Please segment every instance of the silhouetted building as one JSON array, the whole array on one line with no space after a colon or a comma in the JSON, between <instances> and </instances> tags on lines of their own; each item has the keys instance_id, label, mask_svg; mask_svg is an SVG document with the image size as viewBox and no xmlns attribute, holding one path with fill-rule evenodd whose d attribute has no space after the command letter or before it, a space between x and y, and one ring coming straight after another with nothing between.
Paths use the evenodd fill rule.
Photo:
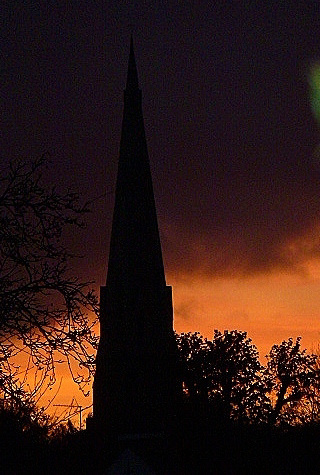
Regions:
<instances>
[{"instance_id":1,"label":"silhouetted building","mask_svg":"<svg viewBox=\"0 0 320 475\"><path fill-rule=\"evenodd\" d=\"M149 161L143 119L141 93L139 86L132 39L131 40L127 80L124 95L124 106L120 152L106 287L101 287L100 343L97 356L97 364L93 390L93 424L110 435L122 439L143 437L165 431L172 415L175 400L175 384L174 375L175 359L173 326L172 289L166 284Z\"/></svg>"}]
</instances>

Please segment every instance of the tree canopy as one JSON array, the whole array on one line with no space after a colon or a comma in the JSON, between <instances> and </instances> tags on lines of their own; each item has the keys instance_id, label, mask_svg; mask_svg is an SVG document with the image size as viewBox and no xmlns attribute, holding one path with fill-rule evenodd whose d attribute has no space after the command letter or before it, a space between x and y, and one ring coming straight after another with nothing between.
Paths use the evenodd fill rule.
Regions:
<instances>
[{"instance_id":1,"label":"tree canopy","mask_svg":"<svg viewBox=\"0 0 320 475\"><path fill-rule=\"evenodd\" d=\"M297 424L319 420L320 395L319 390L320 386L319 357L301 348L301 338L284 340L280 345L273 345L267 357L266 367L260 363L257 349L245 332L234 330L221 332L216 329L212 340L204 339L199 332L176 335L180 358L181 377L185 396L189 401L214 405L219 413L227 420L255 423L286 424Z\"/></svg>"},{"instance_id":2,"label":"tree canopy","mask_svg":"<svg viewBox=\"0 0 320 475\"><path fill-rule=\"evenodd\" d=\"M267 365L265 371L266 384L269 386L270 394L274 401L274 405L270 416L273 423L279 422L283 423L292 424L302 422L309 422L315 419L316 415L315 408L308 407L311 402L311 396L315 395L320 386L320 377L318 361L319 359L317 355L307 353L306 349L301 349L301 339L299 336L295 341L291 338L284 340L280 345L273 345L267 357Z\"/></svg>"}]
</instances>

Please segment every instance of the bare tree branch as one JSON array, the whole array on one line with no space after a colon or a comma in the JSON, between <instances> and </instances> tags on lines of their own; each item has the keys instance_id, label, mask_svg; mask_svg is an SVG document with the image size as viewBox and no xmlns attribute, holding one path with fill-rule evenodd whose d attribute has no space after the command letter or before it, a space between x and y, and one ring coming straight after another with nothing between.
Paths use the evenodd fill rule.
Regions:
<instances>
[{"instance_id":1,"label":"bare tree branch","mask_svg":"<svg viewBox=\"0 0 320 475\"><path fill-rule=\"evenodd\" d=\"M55 369L57 362L66 362L69 366L74 380L83 390L90 379L93 371L98 338L93 330L98 317L98 300L91 287L92 282L83 282L71 273L70 263L74 255L62 242L66 231L69 227L77 228L84 226L83 216L90 211L87 203L81 203L78 195L70 191L59 193L55 187L48 188L43 184L42 173L48 158L44 156L30 163L21 160L11 163L5 176L0 177L0 373L1 389L13 378L12 365L13 358L19 353L28 353L31 363L40 370L45 369L46 377L52 382L56 380Z\"/></svg>"}]
</instances>

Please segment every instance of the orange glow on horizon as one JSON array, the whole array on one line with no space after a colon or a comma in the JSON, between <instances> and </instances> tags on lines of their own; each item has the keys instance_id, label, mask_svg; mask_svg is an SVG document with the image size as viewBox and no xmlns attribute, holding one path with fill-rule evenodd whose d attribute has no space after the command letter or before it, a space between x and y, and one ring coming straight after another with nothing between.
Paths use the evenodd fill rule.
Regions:
<instances>
[{"instance_id":1,"label":"orange glow on horizon","mask_svg":"<svg viewBox=\"0 0 320 475\"><path fill-rule=\"evenodd\" d=\"M316 350L320 341L320 261L313 260L308 263L308 272L301 274L290 274L282 272L275 272L271 274L246 277L228 278L215 278L197 274L167 273L167 283L173 287L174 314L174 327L177 332L191 332L198 331L208 338L212 338L214 330L235 329L247 332L259 351L261 361L265 364L265 357L273 344L278 344L283 340L292 337L302 336L302 347L311 352ZM53 403L48 410L50 414L62 412L66 408L53 406L53 404L70 405L74 396L78 405L84 408L92 404L92 389L88 397L84 397L72 380L66 365L58 365L57 370L57 383L53 389L44 394L39 405L46 405L47 401L54 395L62 378L61 387ZM93 409L89 407L83 413L82 421L84 425L85 418ZM79 413L71 419L79 428Z\"/></svg>"},{"instance_id":2,"label":"orange glow on horizon","mask_svg":"<svg viewBox=\"0 0 320 475\"><path fill-rule=\"evenodd\" d=\"M212 338L214 329L227 330L235 329L245 331L258 348L262 362L273 344L277 344L290 337L302 336L302 346L307 347L310 352L316 348L320 340L320 263L316 260L308 262L308 272L300 275L281 272L265 275L233 278L211 278L204 276L193 276L191 280L185 275L168 275L168 281L173 287L173 292L175 312L175 328L177 332L200 331L205 337Z\"/></svg>"}]
</instances>

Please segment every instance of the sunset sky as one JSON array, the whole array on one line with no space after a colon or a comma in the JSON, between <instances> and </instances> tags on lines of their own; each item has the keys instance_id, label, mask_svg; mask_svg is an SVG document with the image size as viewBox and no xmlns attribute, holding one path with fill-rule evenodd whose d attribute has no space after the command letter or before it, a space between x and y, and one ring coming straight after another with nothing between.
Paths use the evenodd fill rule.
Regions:
<instances>
[{"instance_id":1,"label":"sunset sky","mask_svg":"<svg viewBox=\"0 0 320 475\"><path fill-rule=\"evenodd\" d=\"M2 2L0 7L2 76L1 159L4 164L17 156L36 158L47 151L51 158L47 181L63 188L70 187L80 193L84 200L105 196L96 201L86 229L70 238L70 245L85 256L77 265L77 273L82 279L95 281L97 288L105 283L121 126L123 93L127 68L130 33L133 29L140 85L143 93L143 109L166 272L167 283L173 286L176 331L199 331L211 338L214 328L246 330L263 357L272 345L290 337L302 336L302 345L310 349L320 342L320 141L320 10L317 1L288 2L204 1L130 2L93 0Z\"/></svg>"}]
</instances>

